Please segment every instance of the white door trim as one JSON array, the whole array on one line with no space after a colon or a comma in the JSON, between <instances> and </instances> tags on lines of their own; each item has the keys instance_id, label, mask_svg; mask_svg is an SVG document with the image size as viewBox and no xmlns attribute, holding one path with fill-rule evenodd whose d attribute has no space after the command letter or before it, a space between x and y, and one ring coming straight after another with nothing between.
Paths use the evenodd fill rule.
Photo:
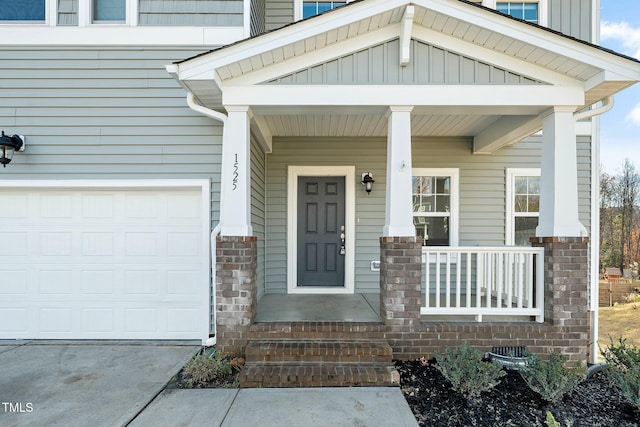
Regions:
<instances>
[{"instance_id":1,"label":"white door trim","mask_svg":"<svg viewBox=\"0 0 640 427\"><path fill-rule=\"evenodd\" d=\"M208 261L203 266L200 272L202 299L202 317L198 326L203 344L209 337L211 324L210 303L211 271L211 259L209 239L211 214L210 209L211 192L209 179L160 179L90 180L81 180L0 180L0 190L21 188L30 189L110 189L168 189L191 188L200 190L202 200L201 213L203 219L201 227L202 234L201 247L201 253L205 255Z\"/></svg>"},{"instance_id":2,"label":"white door trim","mask_svg":"<svg viewBox=\"0 0 640 427\"><path fill-rule=\"evenodd\" d=\"M287 291L291 294L353 294L355 289L355 166L288 166L287 198ZM345 258L345 282L344 287L331 287L297 286L297 202L298 180L299 176L345 176L345 247L346 251Z\"/></svg>"}]
</instances>

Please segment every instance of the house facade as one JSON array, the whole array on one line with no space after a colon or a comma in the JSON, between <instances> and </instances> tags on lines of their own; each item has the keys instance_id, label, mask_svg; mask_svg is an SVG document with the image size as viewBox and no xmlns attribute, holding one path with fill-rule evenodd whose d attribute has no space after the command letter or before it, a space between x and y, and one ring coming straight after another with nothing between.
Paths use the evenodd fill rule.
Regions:
<instances>
[{"instance_id":1,"label":"house facade","mask_svg":"<svg viewBox=\"0 0 640 427\"><path fill-rule=\"evenodd\" d=\"M391 344L395 358L417 357L466 340L479 347L522 346L543 354L558 348L576 361L597 355L597 266L598 116L610 108L613 95L640 80L639 62L598 47L598 0L546 0L511 2L451 0L364 0L349 2L263 1L144 1L36 0L30 7L1 10L2 90L0 113L5 133L25 135L26 145L1 172L0 201L4 261L0 278L0 334L2 338L199 339L233 353L244 353L255 329L256 314L265 295L373 295L380 319L354 328L379 334ZM273 333L305 327L296 323L260 326Z\"/></svg>"}]
</instances>

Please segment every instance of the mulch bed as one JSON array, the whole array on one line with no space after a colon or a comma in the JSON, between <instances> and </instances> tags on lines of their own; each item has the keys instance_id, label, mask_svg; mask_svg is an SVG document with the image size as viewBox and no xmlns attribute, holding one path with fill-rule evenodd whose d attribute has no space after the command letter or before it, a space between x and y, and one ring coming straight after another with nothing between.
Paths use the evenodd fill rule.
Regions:
<instances>
[{"instance_id":1,"label":"mulch bed","mask_svg":"<svg viewBox=\"0 0 640 427\"><path fill-rule=\"evenodd\" d=\"M562 427L581 427L610 426L615 427L640 426L640 413L627 403L614 387L610 386L604 373L597 373L580 383L557 404L548 404L529 388L518 372L508 370L506 375L494 389L484 393L475 401L470 401L451 389L448 382L435 367L435 361L431 360L425 366L419 361L394 361L400 374L402 391L420 426L478 426L482 427L509 426L546 426L546 414L549 410Z\"/></svg>"}]
</instances>

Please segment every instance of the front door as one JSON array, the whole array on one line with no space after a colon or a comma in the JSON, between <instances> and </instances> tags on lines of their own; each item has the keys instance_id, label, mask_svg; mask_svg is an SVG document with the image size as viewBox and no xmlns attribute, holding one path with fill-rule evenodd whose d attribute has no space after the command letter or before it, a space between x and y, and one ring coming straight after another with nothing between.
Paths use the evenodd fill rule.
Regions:
<instances>
[{"instance_id":1,"label":"front door","mask_svg":"<svg viewBox=\"0 0 640 427\"><path fill-rule=\"evenodd\" d=\"M305 286L340 287L344 286L345 270L345 176L325 177L318 177L298 176L297 210L297 286Z\"/></svg>"}]
</instances>

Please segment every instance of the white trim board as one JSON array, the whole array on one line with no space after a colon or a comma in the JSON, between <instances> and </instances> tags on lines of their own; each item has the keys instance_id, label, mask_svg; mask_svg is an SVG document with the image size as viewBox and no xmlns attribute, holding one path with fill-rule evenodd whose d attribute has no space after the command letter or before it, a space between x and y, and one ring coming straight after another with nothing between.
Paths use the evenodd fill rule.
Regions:
<instances>
[{"instance_id":1,"label":"white trim board","mask_svg":"<svg viewBox=\"0 0 640 427\"><path fill-rule=\"evenodd\" d=\"M287 176L287 288L287 292L291 294L353 294L355 290L355 172L355 166L289 166ZM345 258L345 280L344 287L297 287L297 200L298 180L299 176L345 176L345 247L346 251Z\"/></svg>"}]
</instances>

